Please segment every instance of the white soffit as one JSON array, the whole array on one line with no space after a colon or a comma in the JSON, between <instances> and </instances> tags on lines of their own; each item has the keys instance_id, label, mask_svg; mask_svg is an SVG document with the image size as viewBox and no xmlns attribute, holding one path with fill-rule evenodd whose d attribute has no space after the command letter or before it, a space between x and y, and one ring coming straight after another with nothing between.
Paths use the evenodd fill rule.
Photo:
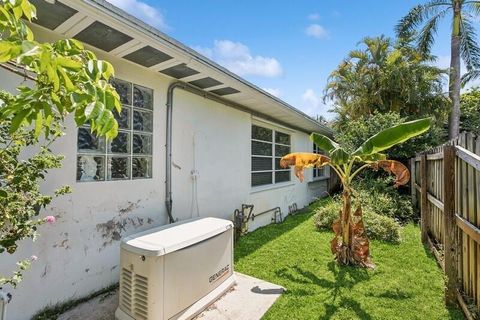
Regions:
<instances>
[{"instance_id":1,"label":"white soffit","mask_svg":"<svg viewBox=\"0 0 480 320\"><path fill-rule=\"evenodd\" d=\"M42 0L31 0L37 7L39 19L35 23L45 28L68 37L73 37L109 54L122 58L167 77L188 83L201 89L248 108L307 132L318 132L332 134L331 130L312 119L302 112L236 75L167 35L146 24L104 0L57 0L55 4L50 4Z\"/></svg>"}]
</instances>

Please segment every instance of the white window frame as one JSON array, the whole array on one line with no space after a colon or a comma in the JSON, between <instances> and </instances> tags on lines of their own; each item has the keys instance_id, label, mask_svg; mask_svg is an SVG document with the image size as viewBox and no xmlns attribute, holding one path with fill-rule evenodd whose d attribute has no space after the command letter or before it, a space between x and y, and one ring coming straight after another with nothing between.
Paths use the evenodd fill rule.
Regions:
<instances>
[{"instance_id":1,"label":"white window frame","mask_svg":"<svg viewBox=\"0 0 480 320\"><path fill-rule=\"evenodd\" d=\"M292 172L291 168L286 169L276 170L275 167L276 158L278 158L275 154L275 149L276 145L284 146L288 146L290 148L290 152L292 152L293 146L293 134L294 132L286 128L273 125L269 122L265 122L257 120L253 120L251 124L250 129L250 164L253 157L264 158L272 158L272 170L266 170L252 171L251 164L250 165L250 186L253 192L261 191L271 189L282 187L294 184L292 177ZM253 141L264 143L268 143L272 145L272 156L252 155L252 143ZM253 139L251 135L251 130L253 126L261 127L272 131L272 139L270 142L268 141ZM272 183L255 186L252 185L252 173L261 173L263 172L270 172L272 176ZM278 132L288 135L290 138L290 145L283 144L279 143L275 143L275 133ZM290 172L289 181L275 182L275 172Z\"/></svg>"},{"instance_id":2,"label":"white window frame","mask_svg":"<svg viewBox=\"0 0 480 320\"><path fill-rule=\"evenodd\" d=\"M328 178L327 166L325 166L321 168L313 168L312 171L312 181L325 180L323 179ZM312 143L312 152L316 154L325 154L319 147L314 144L316 143Z\"/></svg>"}]
</instances>

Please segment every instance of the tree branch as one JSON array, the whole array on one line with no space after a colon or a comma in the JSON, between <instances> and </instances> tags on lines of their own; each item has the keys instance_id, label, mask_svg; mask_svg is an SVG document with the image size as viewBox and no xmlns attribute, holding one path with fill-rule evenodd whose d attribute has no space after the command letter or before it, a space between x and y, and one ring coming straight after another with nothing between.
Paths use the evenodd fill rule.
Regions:
<instances>
[{"instance_id":1,"label":"tree branch","mask_svg":"<svg viewBox=\"0 0 480 320\"><path fill-rule=\"evenodd\" d=\"M36 77L33 76L28 74L26 69L16 64L9 62L5 63L0 63L0 67L9 71L13 73L23 77L24 79L28 79L34 81L36 81Z\"/></svg>"}]
</instances>

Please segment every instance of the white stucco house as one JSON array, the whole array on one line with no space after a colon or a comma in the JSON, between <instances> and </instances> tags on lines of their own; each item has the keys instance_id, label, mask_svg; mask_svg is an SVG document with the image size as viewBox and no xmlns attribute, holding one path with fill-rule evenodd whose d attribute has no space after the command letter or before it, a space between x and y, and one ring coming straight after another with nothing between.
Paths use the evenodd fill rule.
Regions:
<instances>
[{"instance_id":1,"label":"white stucco house","mask_svg":"<svg viewBox=\"0 0 480 320\"><path fill-rule=\"evenodd\" d=\"M124 105L122 114L117 116L120 127L119 136L110 144L91 135L88 128L76 128L72 120L67 121L67 133L52 148L65 156L63 168L52 171L44 188L45 193L61 185L72 185L73 193L56 200L42 215L57 216L57 224L42 226L37 242L25 241L14 256L1 255L0 274L14 270L15 261L34 255L39 257L16 290L8 307L8 320L28 319L45 306L80 297L118 282L119 240L124 236L177 220L200 216L211 216L231 219L233 212L243 204L254 204L254 214L279 206L285 218L293 204L301 208L327 192L329 169L307 171L305 183L299 183L290 170L279 168L278 161L280 156L290 152L314 150L308 134L315 132L331 135L331 131L300 111L227 70L184 45L103 0L29 0L38 7L38 19L32 27L38 41L51 41L66 37L79 39L100 58L110 61L116 69L115 84ZM13 91L24 79L5 70L0 70L0 88ZM249 225L251 230L271 222L273 213L260 216Z\"/></svg>"}]
</instances>

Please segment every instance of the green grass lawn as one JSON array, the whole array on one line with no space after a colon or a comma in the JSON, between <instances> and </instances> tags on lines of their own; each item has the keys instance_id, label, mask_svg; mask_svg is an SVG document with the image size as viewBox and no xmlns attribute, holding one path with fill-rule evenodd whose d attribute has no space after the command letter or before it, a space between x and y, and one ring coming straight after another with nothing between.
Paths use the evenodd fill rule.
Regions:
<instances>
[{"instance_id":1,"label":"green grass lawn","mask_svg":"<svg viewBox=\"0 0 480 320\"><path fill-rule=\"evenodd\" d=\"M281 224L268 226L257 230L241 238L235 248L235 270L280 285L288 289L266 314L263 319L383 319L387 320L400 319L464 319L460 309L446 309L443 303L443 276L432 255L421 244L419 227L412 225L407 225L402 232L402 244L395 245L374 241L371 245L372 257L377 266L374 271L351 267L340 267L333 261L329 246L333 233L316 231L313 224L313 209L326 201L311 206L301 214L289 217Z\"/></svg>"}]
</instances>

